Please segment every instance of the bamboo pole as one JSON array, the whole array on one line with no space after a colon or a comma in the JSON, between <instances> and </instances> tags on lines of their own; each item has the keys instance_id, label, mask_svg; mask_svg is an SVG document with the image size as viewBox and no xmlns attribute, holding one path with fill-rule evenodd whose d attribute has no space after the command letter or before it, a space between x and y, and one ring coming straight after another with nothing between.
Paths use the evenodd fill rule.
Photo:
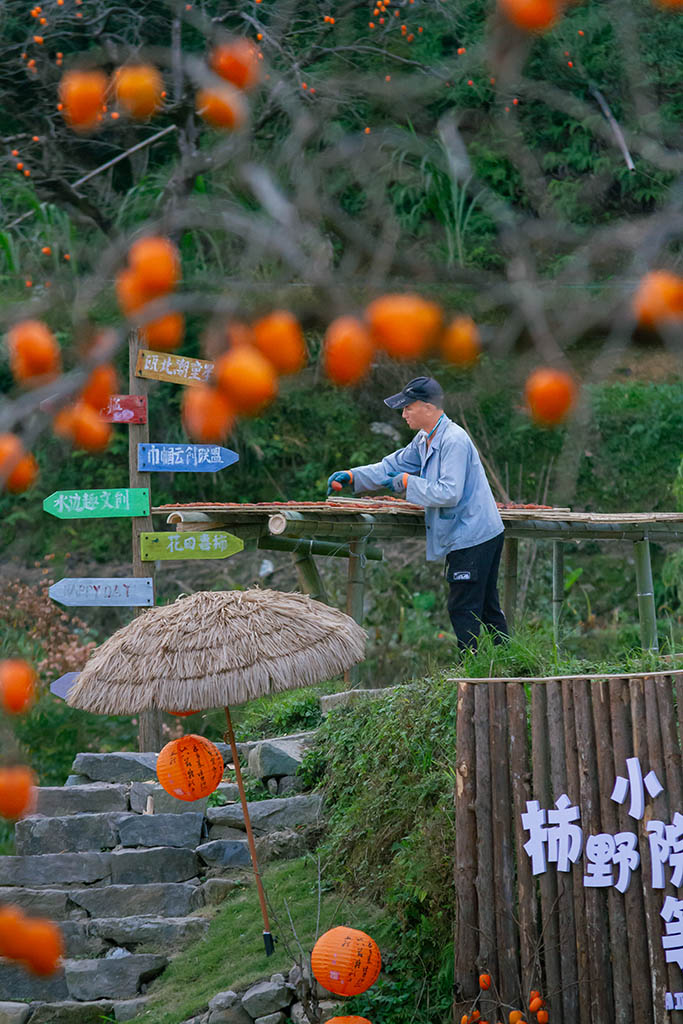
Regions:
<instances>
[{"instance_id":1,"label":"bamboo pole","mask_svg":"<svg viewBox=\"0 0 683 1024\"><path fill-rule=\"evenodd\" d=\"M351 557L350 543L301 538L275 537L260 535L257 545L258 549L297 552L304 552L308 555L318 555L326 557L338 557L347 558ZM366 560L383 561L383 552L375 546L366 545L364 552Z\"/></svg>"},{"instance_id":2,"label":"bamboo pole","mask_svg":"<svg viewBox=\"0 0 683 1024\"><path fill-rule=\"evenodd\" d=\"M350 541L347 583L347 600L346 611L360 626L363 621L365 571L365 553L366 543L364 539ZM357 686L360 680L360 665L354 665L345 674L345 680L351 688Z\"/></svg>"},{"instance_id":3,"label":"bamboo pole","mask_svg":"<svg viewBox=\"0 0 683 1024\"><path fill-rule=\"evenodd\" d=\"M509 537L506 532L503 548L503 609L509 630L513 630L515 618L517 599L518 552L519 542L516 538Z\"/></svg>"},{"instance_id":4,"label":"bamboo pole","mask_svg":"<svg viewBox=\"0 0 683 1024\"><path fill-rule=\"evenodd\" d=\"M454 1011L466 1008L477 992L474 951L478 944L478 924L476 886L476 858L477 840L475 806L476 791L475 786L474 689L468 684L461 684L458 688L456 735L455 813L456 830L454 876L456 903L454 955Z\"/></svg>"},{"instance_id":5,"label":"bamboo pole","mask_svg":"<svg viewBox=\"0 0 683 1024\"><path fill-rule=\"evenodd\" d=\"M137 459L138 443L149 443L149 424L148 420L143 424L128 424L129 487L146 487L150 489L150 508L151 506L151 473L139 473ZM151 515L144 517L133 517L131 521L132 573L135 578L155 576L154 563L143 563L141 558L140 541L140 533L154 531L153 519ZM139 716L138 747L141 752L160 750L162 745L162 711L156 710L142 711ZM137 331L132 331L128 338L129 361L129 395L148 395L148 384L146 379L137 377L135 371L140 343ZM139 607L134 614L144 614L145 609Z\"/></svg>"},{"instance_id":6,"label":"bamboo pole","mask_svg":"<svg viewBox=\"0 0 683 1024\"><path fill-rule=\"evenodd\" d=\"M325 587L314 558L309 552L292 552L292 558L302 591L310 595L313 599L329 603Z\"/></svg>"},{"instance_id":7,"label":"bamboo pole","mask_svg":"<svg viewBox=\"0 0 683 1024\"><path fill-rule=\"evenodd\" d=\"M266 956L274 954L274 943L270 928L267 906L261 877L259 869L255 843L249 813L236 743L229 708L225 705L226 725L225 742L229 742L244 817L246 833L262 915L264 927L263 934Z\"/></svg>"},{"instance_id":8,"label":"bamboo pole","mask_svg":"<svg viewBox=\"0 0 683 1024\"><path fill-rule=\"evenodd\" d=\"M292 537L320 536L324 538L338 537L345 539L365 538L382 539L398 539L406 537L424 537L424 520L413 521L405 517L406 521L397 515L392 517L390 522L382 521L367 513L359 513L353 516L347 515L335 517L327 514L316 515L287 510L269 515L267 523L268 532L276 536L286 535Z\"/></svg>"},{"instance_id":9,"label":"bamboo pole","mask_svg":"<svg viewBox=\"0 0 683 1024\"><path fill-rule=\"evenodd\" d=\"M562 541L552 541L552 604L553 634L555 646L559 647L559 625L564 597L564 550Z\"/></svg>"},{"instance_id":10,"label":"bamboo pole","mask_svg":"<svg viewBox=\"0 0 683 1024\"><path fill-rule=\"evenodd\" d=\"M634 543L635 566L636 574L638 609L640 624L641 645L643 650L658 651L658 644L656 620L656 613L650 553L649 540L645 538Z\"/></svg>"}]
</instances>

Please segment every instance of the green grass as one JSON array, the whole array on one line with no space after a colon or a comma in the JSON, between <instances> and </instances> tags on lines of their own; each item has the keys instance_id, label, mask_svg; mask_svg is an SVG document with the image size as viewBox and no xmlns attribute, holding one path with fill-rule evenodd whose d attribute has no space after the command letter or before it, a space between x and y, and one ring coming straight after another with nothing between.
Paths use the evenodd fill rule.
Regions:
<instances>
[{"instance_id":1,"label":"green grass","mask_svg":"<svg viewBox=\"0 0 683 1024\"><path fill-rule=\"evenodd\" d=\"M235 890L221 906L211 923L207 936L178 955L151 990L149 1003L144 1013L135 1020L138 1024L174 1024L206 1009L209 1000L219 992L229 989L240 990L277 972L287 974L300 952L288 918L287 905L299 939L307 956L314 944L318 911L318 867L314 857L305 857L265 869L263 875L270 911L272 934L277 937L275 954L268 959L265 955L262 934L263 927L256 890L253 886ZM321 907L319 933L342 923L370 932L383 949L389 926L382 912L366 901L354 901L338 896L323 879L321 885Z\"/></svg>"}]
</instances>

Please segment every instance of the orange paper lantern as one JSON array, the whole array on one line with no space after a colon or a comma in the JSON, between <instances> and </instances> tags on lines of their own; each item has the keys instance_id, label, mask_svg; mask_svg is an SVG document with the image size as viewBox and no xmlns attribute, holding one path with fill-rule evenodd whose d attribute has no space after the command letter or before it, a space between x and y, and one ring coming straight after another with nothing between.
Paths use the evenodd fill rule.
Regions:
<instances>
[{"instance_id":1,"label":"orange paper lantern","mask_svg":"<svg viewBox=\"0 0 683 1024\"><path fill-rule=\"evenodd\" d=\"M367 1018L358 1016L338 1016L328 1020L327 1024L372 1024Z\"/></svg>"},{"instance_id":2,"label":"orange paper lantern","mask_svg":"<svg viewBox=\"0 0 683 1024\"><path fill-rule=\"evenodd\" d=\"M215 745L202 736L190 734L167 743L159 754L157 762L157 774L160 784L171 795L184 801L194 801L207 796L216 789L223 776L224 766L220 752Z\"/></svg>"},{"instance_id":3,"label":"orange paper lantern","mask_svg":"<svg viewBox=\"0 0 683 1024\"><path fill-rule=\"evenodd\" d=\"M338 995L349 996L356 995L364 992L372 986L378 977L381 967L381 956L378 946L372 938L362 931L345 926L338 926L323 934L314 946L311 957L312 972L317 980L325 989Z\"/></svg>"}]
</instances>

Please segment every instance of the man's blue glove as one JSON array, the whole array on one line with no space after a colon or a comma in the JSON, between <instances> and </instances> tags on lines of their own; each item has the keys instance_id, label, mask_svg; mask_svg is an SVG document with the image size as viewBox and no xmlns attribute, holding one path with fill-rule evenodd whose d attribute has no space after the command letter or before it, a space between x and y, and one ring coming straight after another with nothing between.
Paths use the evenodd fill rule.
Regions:
<instances>
[{"instance_id":1,"label":"man's blue glove","mask_svg":"<svg viewBox=\"0 0 683 1024\"><path fill-rule=\"evenodd\" d=\"M330 475L328 479L327 493L328 497L332 492L339 492L343 487L352 485L353 479L353 473L350 471L338 471Z\"/></svg>"}]
</instances>

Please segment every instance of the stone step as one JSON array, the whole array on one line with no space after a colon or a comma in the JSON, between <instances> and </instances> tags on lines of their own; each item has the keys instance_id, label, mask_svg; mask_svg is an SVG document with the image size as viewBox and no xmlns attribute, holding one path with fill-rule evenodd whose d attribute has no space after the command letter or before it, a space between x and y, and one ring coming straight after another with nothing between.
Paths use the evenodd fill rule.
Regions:
<instances>
[{"instance_id":1,"label":"stone step","mask_svg":"<svg viewBox=\"0 0 683 1024\"><path fill-rule=\"evenodd\" d=\"M46 888L0 887L0 904L13 903L32 916L45 916L57 921L80 920L88 917L97 918L111 918L144 915L175 918L186 916L204 905L204 889L210 887L208 882L203 886L189 882L96 886L83 889L72 887L64 889ZM218 880L213 880L212 889L218 889ZM212 902L218 902L217 895L212 895Z\"/></svg>"},{"instance_id":2,"label":"stone step","mask_svg":"<svg viewBox=\"0 0 683 1024\"><path fill-rule=\"evenodd\" d=\"M143 1012L147 1001L145 997L140 996L127 1000L101 1000L86 1002L67 1000L61 1002L43 1003L32 1003L30 1007L23 1004L14 1004L25 1007L26 1017L16 1017L16 1024L53 1024L101 1024L105 1021L125 1022L133 1020ZM0 1024L4 1024L4 1020L0 1013ZM11 1024L15 1024L15 1018L10 1018Z\"/></svg>"},{"instance_id":3,"label":"stone step","mask_svg":"<svg viewBox=\"0 0 683 1024\"><path fill-rule=\"evenodd\" d=\"M67 1000L86 1002L104 999L132 999L141 992L141 987L162 972L168 963L168 958L159 954L131 954L114 958L73 960L66 959L61 970L47 978L38 977L28 972L19 964L0 959L0 1000L55 1002Z\"/></svg>"},{"instance_id":4,"label":"stone step","mask_svg":"<svg viewBox=\"0 0 683 1024\"><path fill-rule=\"evenodd\" d=\"M62 921L58 923L65 942L65 956L70 957L99 957L114 947L122 948L135 953L140 946L167 951L181 948L204 937L209 926L209 920L205 917L167 917L134 915L129 917L97 918Z\"/></svg>"},{"instance_id":5,"label":"stone step","mask_svg":"<svg viewBox=\"0 0 683 1024\"><path fill-rule=\"evenodd\" d=\"M319 822L322 812L322 796L318 794L307 794L290 797L275 798L247 803L249 814L253 832L257 835ZM209 839L221 837L213 831L216 827L245 830L244 814L240 804L235 804L208 808L206 815L210 825L209 832Z\"/></svg>"},{"instance_id":6,"label":"stone step","mask_svg":"<svg viewBox=\"0 0 683 1024\"><path fill-rule=\"evenodd\" d=\"M37 799L36 814L51 816L58 816L82 813L125 812L129 810L128 791L126 784L114 784L98 782L74 787L37 787Z\"/></svg>"},{"instance_id":7,"label":"stone step","mask_svg":"<svg viewBox=\"0 0 683 1024\"><path fill-rule=\"evenodd\" d=\"M181 882L198 876L199 862L193 849L174 847L153 847L148 849L122 849L104 853L87 852L14 856L0 856L0 886L45 887L53 889L61 884L119 885L158 882Z\"/></svg>"},{"instance_id":8,"label":"stone step","mask_svg":"<svg viewBox=\"0 0 683 1024\"><path fill-rule=\"evenodd\" d=\"M78 785L89 782L125 783L135 781L155 780L157 754L153 752L143 752L121 751L108 753L85 752L77 754L72 766L71 784ZM316 730L312 730L264 740L256 740L236 744L240 757L247 758L253 750L264 742L284 744L309 744L315 735ZM216 744L226 765L232 762L232 755L229 745L219 742ZM282 775L290 773L282 770Z\"/></svg>"},{"instance_id":9,"label":"stone step","mask_svg":"<svg viewBox=\"0 0 683 1024\"><path fill-rule=\"evenodd\" d=\"M106 812L102 813L78 813L56 817L30 816L18 821L15 828L15 846L17 855L57 854L67 852L100 851L117 847L196 847L201 841L203 813L141 815L129 812Z\"/></svg>"}]
</instances>

